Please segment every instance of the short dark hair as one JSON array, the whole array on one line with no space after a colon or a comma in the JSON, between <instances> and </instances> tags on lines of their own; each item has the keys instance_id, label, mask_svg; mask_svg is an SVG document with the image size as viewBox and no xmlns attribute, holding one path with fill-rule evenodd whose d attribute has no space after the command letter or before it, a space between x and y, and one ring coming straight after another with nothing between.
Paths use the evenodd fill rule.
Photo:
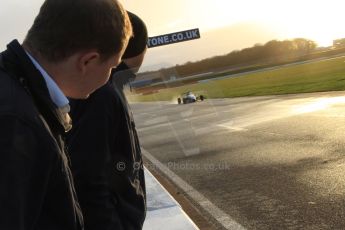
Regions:
<instances>
[{"instance_id":1,"label":"short dark hair","mask_svg":"<svg viewBox=\"0 0 345 230\"><path fill-rule=\"evenodd\" d=\"M37 52L50 62L57 62L69 57L79 51L91 49L95 49L100 53L103 60L123 50L129 38L132 34L132 28L127 13L122 6L117 0L45 0L38 14L23 43L23 45L28 47L33 52Z\"/></svg>"},{"instance_id":2,"label":"short dark hair","mask_svg":"<svg viewBox=\"0 0 345 230\"><path fill-rule=\"evenodd\" d=\"M142 19L133 13L128 11L127 12L132 26L133 34L133 35L129 40L128 44L124 53L122 57L123 59L130 58L134 57L142 53L147 47L148 35L147 28L145 24Z\"/></svg>"}]
</instances>

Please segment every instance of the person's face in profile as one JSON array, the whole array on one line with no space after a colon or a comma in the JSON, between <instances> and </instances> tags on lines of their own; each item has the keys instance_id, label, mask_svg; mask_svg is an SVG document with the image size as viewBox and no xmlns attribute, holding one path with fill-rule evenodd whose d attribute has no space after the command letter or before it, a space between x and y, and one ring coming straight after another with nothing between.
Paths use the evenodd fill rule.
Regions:
<instances>
[{"instance_id":1,"label":"person's face in profile","mask_svg":"<svg viewBox=\"0 0 345 230\"><path fill-rule=\"evenodd\" d=\"M98 88L105 84L109 79L111 72L111 70L117 66L121 61L121 55L117 55L111 57L106 60L102 60L100 59L94 62L87 70L87 71L84 76L85 78L85 93L89 94L96 90Z\"/></svg>"},{"instance_id":2,"label":"person's face in profile","mask_svg":"<svg viewBox=\"0 0 345 230\"><path fill-rule=\"evenodd\" d=\"M83 99L87 98L90 94L103 85L109 80L110 75L112 68L115 68L121 61L122 52L115 54L108 58L104 60L97 51L91 51L74 55L70 60L68 65L69 67L68 75L71 76L66 79L71 79L68 85L69 85L68 91L66 95L72 98L79 99Z\"/></svg>"}]
</instances>

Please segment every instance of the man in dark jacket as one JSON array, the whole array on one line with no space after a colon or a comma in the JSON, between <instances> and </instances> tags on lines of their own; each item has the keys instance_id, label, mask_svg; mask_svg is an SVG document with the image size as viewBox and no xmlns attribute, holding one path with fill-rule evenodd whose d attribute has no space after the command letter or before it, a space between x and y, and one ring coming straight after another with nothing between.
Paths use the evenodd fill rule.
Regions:
<instances>
[{"instance_id":1,"label":"man in dark jacket","mask_svg":"<svg viewBox=\"0 0 345 230\"><path fill-rule=\"evenodd\" d=\"M123 62L113 72L112 79L104 86L91 95L87 100L71 100L71 115L73 122L73 128L69 134L67 139L72 165L72 172L75 177L76 189L84 216L86 230L138 230L142 228L146 213L146 198L144 174L140 146L133 118L128 104L122 90L124 84L128 83L129 78L135 77L134 73L138 70L143 60L146 51L147 35L145 24L136 15L129 13L130 20L132 24L134 37L131 38L123 57Z\"/></svg>"},{"instance_id":2,"label":"man in dark jacket","mask_svg":"<svg viewBox=\"0 0 345 230\"><path fill-rule=\"evenodd\" d=\"M120 4L112 0L46 0L27 35L22 46L15 40L8 45L6 50L0 54L0 203L0 230L74 230L83 228L82 216L76 196L63 141L63 137L70 126L67 113L69 109L67 97L84 98L107 81L112 68L118 64L131 34L131 26L127 15ZM102 16L98 15L102 10Z\"/></svg>"}]
</instances>

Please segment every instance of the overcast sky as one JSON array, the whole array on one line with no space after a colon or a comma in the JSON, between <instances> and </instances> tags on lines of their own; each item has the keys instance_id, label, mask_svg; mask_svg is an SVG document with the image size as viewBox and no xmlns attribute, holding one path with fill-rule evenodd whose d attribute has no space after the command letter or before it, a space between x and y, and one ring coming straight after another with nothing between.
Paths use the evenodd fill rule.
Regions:
<instances>
[{"instance_id":1,"label":"overcast sky","mask_svg":"<svg viewBox=\"0 0 345 230\"><path fill-rule=\"evenodd\" d=\"M198 60L216 55L226 54L236 49L240 49L251 46L257 43L264 43L273 39L288 39L298 37L302 37L314 40L321 46L331 45L333 39L345 37L345 31L343 27L345 16L343 12L345 1L341 0L291 0L287 1L273 0L211 0L139 0L122 0L123 5L129 10L139 15L146 22L150 36L153 36L195 28L199 28L201 33L201 39L149 49L143 69L147 69L162 66L180 64L190 61ZM0 0L0 49L3 50L8 42L15 38L22 41L28 29L31 25L43 0Z\"/></svg>"}]
</instances>

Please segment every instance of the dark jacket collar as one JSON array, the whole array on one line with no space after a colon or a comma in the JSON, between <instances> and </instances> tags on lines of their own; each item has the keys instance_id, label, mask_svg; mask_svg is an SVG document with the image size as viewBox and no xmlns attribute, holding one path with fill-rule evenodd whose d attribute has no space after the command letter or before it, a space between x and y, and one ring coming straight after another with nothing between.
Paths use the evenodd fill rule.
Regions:
<instances>
[{"instance_id":1,"label":"dark jacket collar","mask_svg":"<svg viewBox=\"0 0 345 230\"><path fill-rule=\"evenodd\" d=\"M7 73L15 78L17 78L23 86L28 92L32 97L35 103L37 108L46 120L54 133L61 133L65 132L64 123L64 117L62 113L57 109L51 98L47 87L43 77L39 71L35 67L27 55L25 51L16 39L11 42L7 46L7 50L1 53L3 61L3 63Z\"/></svg>"},{"instance_id":2,"label":"dark jacket collar","mask_svg":"<svg viewBox=\"0 0 345 230\"><path fill-rule=\"evenodd\" d=\"M134 80L136 76L128 66L122 61L116 68L112 69L110 81L121 91L123 91L125 85L129 84L130 82L130 81Z\"/></svg>"}]
</instances>

